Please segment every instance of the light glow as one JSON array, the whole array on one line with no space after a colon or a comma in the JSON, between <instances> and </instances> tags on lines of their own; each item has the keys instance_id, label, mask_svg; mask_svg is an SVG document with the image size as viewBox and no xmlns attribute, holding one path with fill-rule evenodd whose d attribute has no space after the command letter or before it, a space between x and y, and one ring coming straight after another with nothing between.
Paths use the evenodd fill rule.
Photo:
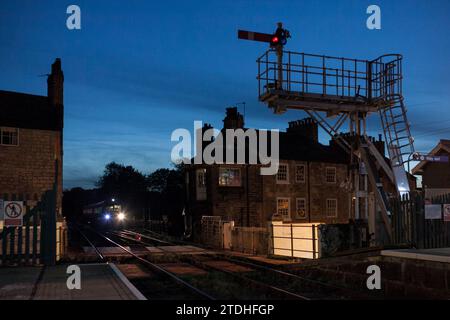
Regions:
<instances>
[{"instance_id":1,"label":"light glow","mask_svg":"<svg viewBox=\"0 0 450 320\"><path fill-rule=\"evenodd\" d=\"M121 221L125 219L125 214L122 212L120 212L117 217L119 217L117 218Z\"/></svg>"}]
</instances>

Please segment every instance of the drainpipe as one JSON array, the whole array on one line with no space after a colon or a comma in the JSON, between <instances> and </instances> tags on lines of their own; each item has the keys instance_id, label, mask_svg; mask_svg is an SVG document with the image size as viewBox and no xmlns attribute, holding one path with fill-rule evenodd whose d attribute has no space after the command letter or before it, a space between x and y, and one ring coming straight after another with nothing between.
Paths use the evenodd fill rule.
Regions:
<instances>
[{"instance_id":1,"label":"drainpipe","mask_svg":"<svg viewBox=\"0 0 450 320\"><path fill-rule=\"evenodd\" d=\"M247 163L246 168L246 204L247 204L246 208L247 212L246 211L247 217L247 227L250 227L250 218L249 201L249 166Z\"/></svg>"},{"instance_id":2,"label":"drainpipe","mask_svg":"<svg viewBox=\"0 0 450 320\"><path fill-rule=\"evenodd\" d=\"M311 204L310 187L310 163L311 162L307 161L307 199L308 205L307 203L308 209L308 215L309 223L311 223Z\"/></svg>"}]
</instances>

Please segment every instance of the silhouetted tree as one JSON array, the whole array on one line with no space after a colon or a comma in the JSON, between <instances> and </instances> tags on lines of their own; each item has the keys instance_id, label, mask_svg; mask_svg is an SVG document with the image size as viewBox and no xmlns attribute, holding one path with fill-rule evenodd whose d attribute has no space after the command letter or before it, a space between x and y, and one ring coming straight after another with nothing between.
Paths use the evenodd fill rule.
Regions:
<instances>
[{"instance_id":1,"label":"silhouetted tree","mask_svg":"<svg viewBox=\"0 0 450 320\"><path fill-rule=\"evenodd\" d=\"M184 171L182 165L175 165L175 169L168 169L166 168L158 169L147 176L147 185L152 197L150 205L151 209L150 211L151 219L161 219L161 215L166 215L169 220L170 228L173 233L178 233L182 232L183 226L183 219L182 214L184 203Z\"/></svg>"},{"instance_id":2,"label":"silhouetted tree","mask_svg":"<svg viewBox=\"0 0 450 320\"><path fill-rule=\"evenodd\" d=\"M144 205L145 195L147 188L147 182L145 176L140 172L131 166L126 166L112 162L105 166L104 174L100 178L97 183L97 185L107 197L116 198L126 207L128 212L132 213L136 216L140 216Z\"/></svg>"}]
</instances>

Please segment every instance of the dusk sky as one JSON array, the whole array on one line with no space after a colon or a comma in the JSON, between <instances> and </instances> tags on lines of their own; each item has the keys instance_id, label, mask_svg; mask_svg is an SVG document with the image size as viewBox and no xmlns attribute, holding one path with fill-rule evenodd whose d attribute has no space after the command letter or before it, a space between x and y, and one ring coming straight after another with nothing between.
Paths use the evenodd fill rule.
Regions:
<instances>
[{"instance_id":1,"label":"dusk sky","mask_svg":"<svg viewBox=\"0 0 450 320\"><path fill-rule=\"evenodd\" d=\"M193 120L200 120L221 128L226 106L246 101L246 127L285 129L288 121L305 117L301 111L289 111L281 116L275 115L257 99L256 60L268 47L265 43L237 40L237 28L272 33L280 20L292 34L287 50L350 58L373 59L388 52L404 54L404 94L417 151L428 151L441 139L450 139L450 47L449 24L450 0L367 1L363 0L319 1L134 1L15 1L1 0L0 5L0 89L46 95L46 76L55 57L61 57L65 76L64 187L93 187L106 163L113 161L134 166L145 174L158 168L170 166L171 132L177 128L193 129ZM382 15L382 30L366 29L366 8L372 4L380 5ZM66 25L66 9L71 3L81 7L81 30L67 30ZM369 125L369 134L381 133L378 115L372 115ZM322 142L329 140L322 134Z\"/></svg>"}]
</instances>

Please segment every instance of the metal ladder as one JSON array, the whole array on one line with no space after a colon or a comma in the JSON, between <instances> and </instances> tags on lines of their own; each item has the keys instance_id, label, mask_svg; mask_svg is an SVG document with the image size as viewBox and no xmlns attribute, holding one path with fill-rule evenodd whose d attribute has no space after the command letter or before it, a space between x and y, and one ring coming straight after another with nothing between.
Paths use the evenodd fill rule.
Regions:
<instances>
[{"instance_id":1,"label":"metal ladder","mask_svg":"<svg viewBox=\"0 0 450 320\"><path fill-rule=\"evenodd\" d=\"M401 195L410 191L405 165L409 161L409 157L414 151L413 139L410 130L410 125L407 119L407 113L402 92L402 73L401 56L397 55L395 60L385 63L378 64L376 74L379 87L379 112L386 142L392 169L394 174L397 189Z\"/></svg>"}]
</instances>

